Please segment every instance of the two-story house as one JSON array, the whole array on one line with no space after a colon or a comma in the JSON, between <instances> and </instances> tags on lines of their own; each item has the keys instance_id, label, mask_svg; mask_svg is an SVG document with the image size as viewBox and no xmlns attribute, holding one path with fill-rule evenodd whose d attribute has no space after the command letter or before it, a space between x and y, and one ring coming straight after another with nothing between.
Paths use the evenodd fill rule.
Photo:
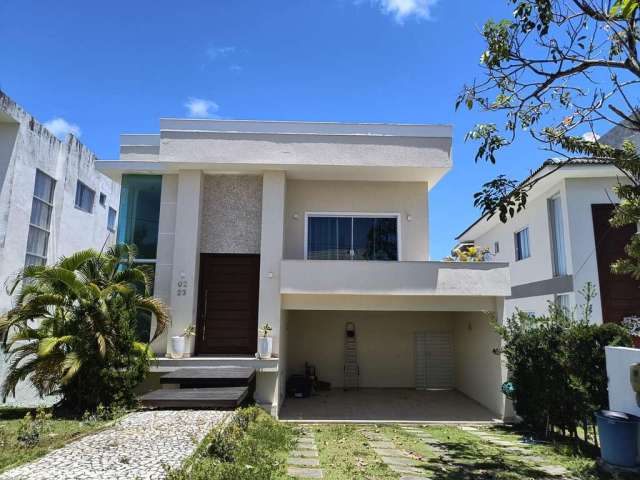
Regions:
<instances>
[{"instance_id":1,"label":"two-story house","mask_svg":"<svg viewBox=\"0 0 640 480\"><path fill-rule=\"evenodd\" d=\"M507 374L493 349L500 344L489 317L502 318L504 296L511 294L507 263L461 264L429 261L429 190L451 169L452 128L444 125L409 125L160 119L160 134L122 135L120 160L98 162L100 169L122 183L118 240L138 245L142 261L155 266L155 293L169 304L173 321L169 331L152 345L159 356L155 372L166 372L184 366L247 365L258 369L256 399L276 416L305 418L304 406L313 404L313 399L285 402L285 383L290 375L304 372L306 363L314 365L319 379L329 382L335 392L354 384L364 391L395 396L401 402L393 405L402 416L402 393L436 389L456 389L434 404L426 391L411 407L437 414L439 410L453 412L460 403L483 412L472 419L500 417L505 413L505 401L499 387ZM190 324L197 329L189 358L172 359L170 336L179 335ZM273 327L273 359L256 359L258 328L267 323ZM346 369L346 331L355 329L356 371ZM345 397L322 397L328 408ZM371 405L360 404L361 412Z\"/></svg>"},{"instance_id":2,"label":"two-story house","mask_svg":"<svg viewBox=\"0 0 640 480\"><path fill-rule=\"evenodd\" d=\"M62 256L87 248L100 249L115 242L120 189L119 184L95 169L96 155L71 134L64 141L59 140L43 125L0 90L0 315L12 307L12 299L5 289L11 278L26 265L42 265L54 263ZM36 405L42 401L28 382L23 382L12 397L7 398L8 403ZM5 353L0 355L0 380L4 378L7 365Z\"/></svg>"},{"instance_id":3,"label":"two-story house","mask_svg":"<svg viewBox=\"0 0 640 480\"><path fill-rule=\"evenodd\" d=\"M501 223L497 215L490 218L485 214L458 236L458 242L489 248L493 261L510 262L512 293L505 303L505 315L511 315L516 309L541 315L548 313L549 301L572 310L586 303L581 291L589 281L593 285L596 296L592 303L593 311L591 319L595 323L610 322L621 322L624 318L640 316L640 283L625 275L611 273L610 265L616 260L625 257L624 247L637 231L635 224L615 229L608 223L614 207L619 201L614 191L614 186L626 181L621 172L612 165L596 161L577 161L558 169L557 161L549 160L525 180L540 179L530 190L526 208L506 223ZM600 141L607 141L606 135Z\"/></svg>"}]
</instances>

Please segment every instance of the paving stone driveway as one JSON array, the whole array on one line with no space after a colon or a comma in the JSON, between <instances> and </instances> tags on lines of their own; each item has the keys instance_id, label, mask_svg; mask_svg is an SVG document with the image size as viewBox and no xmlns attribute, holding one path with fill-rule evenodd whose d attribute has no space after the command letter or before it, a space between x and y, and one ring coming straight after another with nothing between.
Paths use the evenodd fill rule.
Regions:
<instances>
[{"instance_id":1,"label":"paving stone driveway","mask_svg":"<svg viewBox=\"0 0 640 480\"><path fill-rule=\"evenodd\" d=\"M163 465L177 467L193 450L214 425L224 419L228 412L199 410L197 411L148 411L132 413L121 419L114 426L100 432L84 437L48 454L42 458L8 471L0 475L0 480L63 480L98 479L121 480L153 480L165 478Z\"/></svg>"}]
</instances>

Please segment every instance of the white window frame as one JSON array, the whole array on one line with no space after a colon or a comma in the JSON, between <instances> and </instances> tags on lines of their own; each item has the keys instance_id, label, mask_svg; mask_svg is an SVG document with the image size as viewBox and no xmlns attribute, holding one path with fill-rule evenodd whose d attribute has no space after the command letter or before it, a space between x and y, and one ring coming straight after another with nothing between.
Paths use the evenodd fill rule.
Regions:
<instances>
[{"instance_id":1,"label":"white window frame","mask_svg":"<svg viewBox=\"0 0 640 480\"><path fill-rule=\"evenodd\" d=\"M397 261L402 261L402 254L401 213L386 213L346 212L326 212L322 211L318 212L313 211L309 211L305 212L304 225L304 259L308 261L308 219L311 217L336 217L381 218L396 218L397 237L398 259ZM344 260L347 261L354 261L352 260ZM375 260L367 260L370 261L377 261Z\"/></svg>"},{"instance_id":2,"label":"white window frame","mask_svg":"<svg viewBox=\"0 0 640 480\"><path fill-rule=\"evenodd\" d=\"M513 235L514 247L514 258L516 262L523 261L527 259L532 257L531 240L530 230L529 225L527 225L515 231ZM518 234L524 231L527 230L527 236L528 256L518 259Z\"/></svg>"},{"instance_id":3,"label":"white window frame","mask_svg":"<svg viewBox=\"0 0 640 480\"><path fill-rule=\"evenodd\" d=\"M45 266L49 258L48 257L49 243L51 235L51 224L54 214L54 207L53 198L55 194L55 188L57 184L57 180L53 177L40 169L36 169L36 174L34 178L34 191L32 195L32 202L31 209L29 212L29 226L28 233L32 227L33 228L46 233L47 239L45 246L45 255L28 251L28 236L27 239L25 249L25 263L28 256L39 258L44 261ZM33 224L31 221L31 216L33 208L33 198L51 208L51 214L49 221L48 230L39 225ZM52 197L51 201L43 199L35 194L35 183L37 180L37 175L38 171L52 181Z\"/></svg>"},{"instance_id":4,"label":"white window frame","mask_svg":"<svg viewBox=\"0 0 640 480\"><path fill-rule=\"evenodd\" d=\"M560 193L556 193L547 199L547 211L549 227L549 235L552 265L552 275L555 277L563 276L568 274L568 261L567 250L563 209L563 202ZM556 201L560 201L560 213L561 217L558 219L560 223L562 231L561 233L560 246L556 245L555 237L558 233L555 227L555 212L552 205ZM561 256L564 264L564 272L561 272L559 266Z\"/></svg>"}]
</instances>

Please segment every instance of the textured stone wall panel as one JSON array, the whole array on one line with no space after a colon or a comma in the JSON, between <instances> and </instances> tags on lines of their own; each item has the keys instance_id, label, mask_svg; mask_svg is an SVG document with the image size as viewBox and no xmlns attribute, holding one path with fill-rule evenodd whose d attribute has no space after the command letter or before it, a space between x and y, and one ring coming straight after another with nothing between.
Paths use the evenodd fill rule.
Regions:
<instances>
[{"instance_id":1,"label":"textured stone wall panel","mask_svg":"<svg viewBox=\"0 0 640 480\"><path fill-rule=\"evenodd\" d=\"M201 253L219 253L260 254L261 217L262 207L262 177L251 175L206 175L204 183L201 237Z\"/></svg>"}]
</instances>

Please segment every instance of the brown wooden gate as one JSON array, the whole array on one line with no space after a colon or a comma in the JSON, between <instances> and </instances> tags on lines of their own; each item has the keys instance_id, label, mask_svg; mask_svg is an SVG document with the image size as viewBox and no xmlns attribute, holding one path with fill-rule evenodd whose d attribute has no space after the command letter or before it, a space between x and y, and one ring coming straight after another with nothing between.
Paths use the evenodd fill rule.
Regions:
<instances>
[{"instance_id":1,"label":"brown wooden gate","mask_svg":"<svg viewBox=\"0 0 640 480\"><path fill-rule=\"evenodd\" d=\"M600 294L603 316L603 322L611 322L620 323L625 316L640 315L640 282L634 280L628 275L619 275L611 272L611 264L617 260L627 256L623 249L637 230L635 225L627 225L621 228L612 228L609 222L615 205L608 204L592 204L592 212L596 249Z\"/></svg>"},{"instance_id":2,"label":"brown wooden gate","mask_svg":"<svg viewBox=\"0 0 640 480\"><path fill-rule=\"evenodd\" d=\"M196 354L203 355L211 354L226 355L254 355L257 349L259 273L260 255L228 254L202 254L200 258L200 270L197 329L196 334Z\"/></svg>"}]
</instances>

